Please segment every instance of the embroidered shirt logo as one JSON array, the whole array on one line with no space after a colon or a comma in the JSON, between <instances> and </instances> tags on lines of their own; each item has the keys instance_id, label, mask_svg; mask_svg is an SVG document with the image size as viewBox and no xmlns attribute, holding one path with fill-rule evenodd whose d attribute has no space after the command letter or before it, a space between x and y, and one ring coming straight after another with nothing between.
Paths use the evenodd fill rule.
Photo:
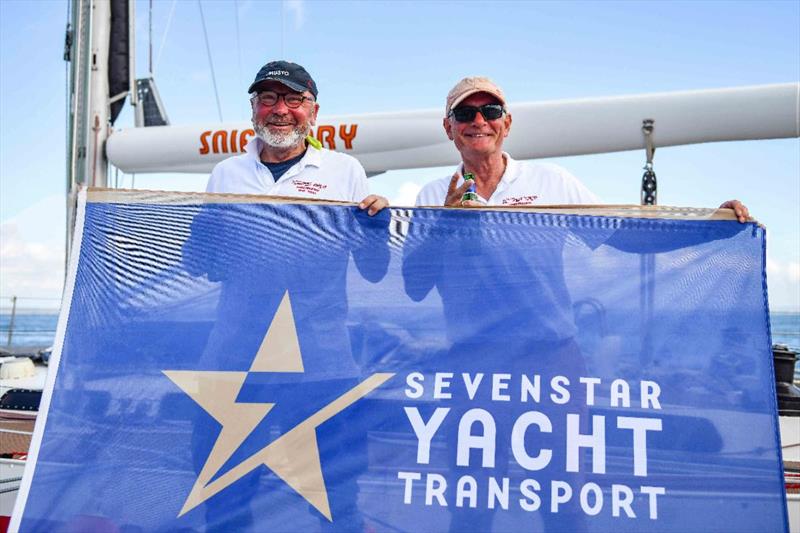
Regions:
<instances>
[{"instance_id":1,"label":"embroidered shirt logo","mask_svg":"<svg viewBox=\"0 0 800 533\"><path fill-rule=\"evenodd\" d=\"M527 196L511 197L507 197L502 200L502 205L526 205L534 203L538 199L538 195L525 195Z\"/></svg>"},{"instance_id":2,"label":"embroidered shirt logo","mask_svg":"<svg viewBox=\"0 0 800 533\"><path fill-rule=\"evenodd\" d=\"M292 182L298 192L306 193L316 195L323 190L327 188L327 185L320 183L316 182L293 179Z\"/></svg>"}]
</instances>

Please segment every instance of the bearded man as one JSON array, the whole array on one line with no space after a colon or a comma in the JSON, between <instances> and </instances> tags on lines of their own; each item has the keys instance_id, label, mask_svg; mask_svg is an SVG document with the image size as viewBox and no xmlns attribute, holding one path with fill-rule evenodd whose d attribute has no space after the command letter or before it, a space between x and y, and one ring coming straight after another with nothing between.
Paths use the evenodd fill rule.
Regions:
<instances>
[{"instance_id":1,"label":"bearded man","mask_svg":"<svg viewBox=\"0 0 800 533\"><path fill-rule=\"evenodd\" d=\"M260 69L249 89L255 135L247 144L244 153L221 161L212 171L206 192L265 195L356 202L369 216L348 209L326 210L315 205L292 211L298 240L317 233L309 224L320 223L322 232L337 228L350 237L347 241L328 240L327 245L306 249L287 243L286 233L278 226L286 218L275 206L242 204L222 209L211 202L196 215L191 235L183 249L184 266L193 276L207 275L210 281L221 283L216 305L216 318L201 356L201 367L213 369L223 355L230 360L255 353L285 294L290 294L292 314L303 350L303 380L316 387L341 385L347 391L360 379L361 372L352 349L347 322L348 315L347 282L351 257L362 278L373 283L385 276L389 262L387 213L372 217L389 203L384 197L368 195L366 173L355 157L324 149L309 134L319 111L317 84L302 66L286 61L272 61ZM320 518L323 530L343 523L346 530L364 531L358 504L358 477L367 465L366 429L351 420L338 417L326 424L326 431L343 436L319 441L321 455L349 454L348 471L328 483L338 495L331 502L331 511L337 518L337 525ZM258 531L249 504L231 505L230 500L211 498L205 503L207 531ZM239 502L246 502L259 490L260 476L251 476L239 483ZM286 432L292 428L279 420L266 420L274 431ZM198 472L202 469L207 454L197 451L194 461ZM192 437L197 450L204 450L199 431Z\"/></svg>"},{"instance_id":2,"label":"bearded man","mask_svg":"<svg viewBox=\"0 0 800 533\"><path fill-rule=\"evenodd\" d=\"M261 68L249 88L253 127L256 134L247 145L243 154L229 158L216 165L211 174L206 191L216 193L257 194L358 202L361 209L367 209L372 216L389 203L384 197L368 194L366 174L360 163L351 156L325 149L308 136L319 111L317 85L308 72L300 65L285 61L271 61Z\"/></svg>"}]
</instances>

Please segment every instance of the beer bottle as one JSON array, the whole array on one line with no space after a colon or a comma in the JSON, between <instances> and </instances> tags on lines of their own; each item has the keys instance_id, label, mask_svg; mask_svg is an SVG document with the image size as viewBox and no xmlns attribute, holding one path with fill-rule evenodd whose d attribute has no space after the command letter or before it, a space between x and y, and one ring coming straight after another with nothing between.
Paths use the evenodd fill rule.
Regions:
<instances>
[{"instance_id":1,"label":"beer bottle","mask_svg":"<svg viewBox=\"0 0 800 533\"><path fill-rule=\"evenodd\" d=\"M470 201L478 201L479 199L476 190L474 175L471 173L466 173L464 176L464 180L466 181L470 180L471 182L469 186L462 196L461 202Z\"/></svg>"}]
</instances>

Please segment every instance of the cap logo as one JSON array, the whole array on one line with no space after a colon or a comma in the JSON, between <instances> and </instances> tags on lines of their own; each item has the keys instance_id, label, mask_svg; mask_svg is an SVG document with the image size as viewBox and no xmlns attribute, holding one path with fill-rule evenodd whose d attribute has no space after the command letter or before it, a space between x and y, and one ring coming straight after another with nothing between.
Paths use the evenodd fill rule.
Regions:
<instances>
[{"instance_id":1,"label":"cap logo","mask_svg":"<svg viewBox=\"0 0 800 533\"><path fill-rule=\"evenodd\" d=\"M285 61L271 61L263 66L258 71L253 82L249 86L248 92L252 92L265 82L270 80L279 82L294 90L303 92L306 86L316 99L318 92L315 83L308 72L301 66L297 64Z\"/></svg>"}]
</instances>

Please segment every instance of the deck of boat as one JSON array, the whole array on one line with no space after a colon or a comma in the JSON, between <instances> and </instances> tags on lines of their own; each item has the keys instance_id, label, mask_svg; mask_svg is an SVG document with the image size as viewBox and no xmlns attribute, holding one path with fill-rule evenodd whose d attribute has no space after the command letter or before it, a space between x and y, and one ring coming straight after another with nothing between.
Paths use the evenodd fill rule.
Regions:
<instances>
[{"instance_id":1,"label":"deck of boat","mask_svg":"<svg viewBox=\"0 0 800 533\"><path fill-rule=\"evenodd\" d=\"M29 448L35 421L34 416L14 414L11 414L7 411L0 411L0 441L0 458L15 459L26 456Z\"/></svg>"}]
</instances>

